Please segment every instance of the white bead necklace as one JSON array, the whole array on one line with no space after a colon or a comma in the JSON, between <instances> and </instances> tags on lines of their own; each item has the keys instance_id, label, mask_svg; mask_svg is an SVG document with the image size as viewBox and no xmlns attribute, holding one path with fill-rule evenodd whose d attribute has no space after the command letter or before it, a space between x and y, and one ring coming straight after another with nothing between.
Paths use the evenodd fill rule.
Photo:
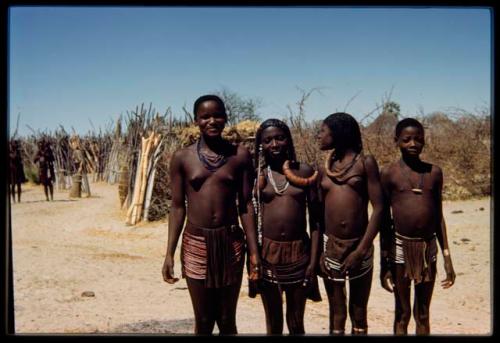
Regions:
<instances>
[{"instance_id":1,"label":"white bead necklace","mask_svg":"<svg viewBox=\"0 0 500 343\"><path fill-rule=\"evenodd\" d=\"M286 182L282 185L277 185L272 175L272 172L270 167L268 164L267 168L267 172L269 180L275 191L277 195L283 195L287 188L288 188L289 184L288 180L285 177Z\"/></svg>"}]
</instances>

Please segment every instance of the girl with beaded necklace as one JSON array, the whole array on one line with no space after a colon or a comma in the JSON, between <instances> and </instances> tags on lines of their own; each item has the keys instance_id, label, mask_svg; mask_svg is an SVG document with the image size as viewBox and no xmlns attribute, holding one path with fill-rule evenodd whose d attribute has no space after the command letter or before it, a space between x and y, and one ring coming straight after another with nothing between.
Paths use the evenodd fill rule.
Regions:
<instances>
[{"instance_id":1,"label":"girl with beaded necklace","mask_svg":"<svg viewBox=\"0 0 500 343\"><path fill-rule=\"evenodd\" d=\"M315 271L317 263L319 241L318 202L316 181L317 173L309 164L297 162L290 130L284 122L276 119L268 119L261 124L256 135L255 164L257 168L257 177L254 184L254 207L257 211L258 221L257 229L262 269L262 279L256 284L251 282L249 296L254 297L259 291L265 308L267 334L283 334L283 314L282 291L286 296L286 321L290 334L305 334L303 319L307 296L316 301L321 300ZM310 240L307 234L306 207L309 212Z\"/></svg>"},{"instance_id":2,"label":"girl with beaded necklace","mask_svg":"<svg viewBox=\"0 0 500 343\"><path fill-rule=\"evenodd\" d=\"M248 278L257 279L260 275L260 261L257 250L254 211L251 199L253 174L252 160L249 151L241 145L233 145L221 137L227 118L224 102L215 95L205 95L195 101L193 113L201 134L198 142L176 151L172 157L170 165L170 174L172 194L171 210L169 216L167 249L162 272L165 282L172 284L179 280L174 277L174 254L182 231L181 259L182 275L186 280L192 302L195 318L195 334L211 334L216 322L221 334L237 334L236 319L236 307L241 285L246 244L248 248L251 269ZM238 216L241 221L244 231L238 226ZM184 221L187 216L187 221L184 228Z\"/></svg>"},{"instance_id":3,"label":"girl with beaded necklace","mask_svg":"<svg viewBox=\"0 0 500 343\"><path fill-rule=\"evenodd\" d=\"M346 299L346 281L349 280L349 313L352 324L352 334L367 334L368 329L367 318L367 305L371 287L373 268L373 240L377 234L383 216L383 196L377 163L371 155L364 156L362 152L362 144L359 126L355 119L347 113L336 113L327 117L323 122L318 136L321 150L330 150L323 166L320 170L320 196L323 202L325 230L323 237L322 252L319 264L328 297L330 310L330 334L344 335L347 316ZM368 219L368 200L373 206L372 216Z\"/></svg>"}]
</instances>

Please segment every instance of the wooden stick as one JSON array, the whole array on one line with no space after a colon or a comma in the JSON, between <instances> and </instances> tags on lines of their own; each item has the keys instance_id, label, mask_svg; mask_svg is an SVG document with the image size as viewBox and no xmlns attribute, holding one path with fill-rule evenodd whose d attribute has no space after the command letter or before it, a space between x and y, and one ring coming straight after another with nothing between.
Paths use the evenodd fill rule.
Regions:
<instances>
[{"instance_id":1,"label":"wooden stick","mask_svg":"<svg viewBox=\"0 0 500 343\"><path fill-rule=\"evenodd\" d=\"M140 167L142 154L139 154L138 163L137 161L135 178L132 195L130 198L131 200L131 203L127 213L127 218L126 223L130 225L134 225L132 223L132 215L134 208L137 190L138 187L140 182L141 177L140 172L141 171ZM144 147L145 142L143 137L141 148Z\"/></svg>"},{"instance_id":2,"label":"wooden stick","mask_svg":"<svg viewBox=\"0 0 500 343\"><path fill-rule=\"evenodd\" d=\"M160 140L161 136L158 134L155 140L156 146L155 152L153 154L152 161L150 169L152 170L148 178L148 184L146 194L144 209L144 218L147 222L148 220L149 208L151 203L152 193L154 186L156 171L156 167L159 160L161 156L162 140Z\"/></svg>"},{"instance_id":3,"label":"wooden stick","mask_svg":"<svg viewBox=\"0 0 500 343\"><path fill-rule=\"evenodd\" d=\"M151 134L151 135L147 140L146 148L145 153L145 157L144 162L142 166L143 169L142 174L141 186L139 195L137 211L136 217L136 221L140 221L141 216L143 211L142 212L143 207L145 192L147 184L147 170L149 163L149 155L151 148L151 146L154 141L154 134Z\"/></svg>"}]
</instances>

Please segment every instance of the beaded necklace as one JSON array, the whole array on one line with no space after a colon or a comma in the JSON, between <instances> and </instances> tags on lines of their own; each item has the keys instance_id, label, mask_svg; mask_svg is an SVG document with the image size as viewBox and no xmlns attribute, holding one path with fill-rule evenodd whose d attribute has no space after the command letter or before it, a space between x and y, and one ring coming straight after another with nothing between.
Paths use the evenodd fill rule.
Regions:
<instances>
[{"instance_id":1,"label":"beaded necklace","mask_svg":"<svg viewBox=\"0 0 500 343\"><path fill-rule=\"evenodd\" d=\"M207 154L202 153L201 150L201 142L202 138L200 138L197 143L197 152L199 160L201 161L205 168L211 172L214 172L227 162L227 158L225 155L221 154L216 154L215 156L211 156Z\"/></svg>"},{"instance_id":2,"label":"beaded necklace","mask_svg":"<svg viewBox=\"0 0 500 343\"><path fill-rule=\"evenodd\" d=\"M267 169L267 174L270 182L273 187L274 191L279 195L283 195L289 185L289 181L288 181L285 176L285 182L279 185L276 183L273 177L271 168L268 164Z\"/></svg>"},{"instance_id":3,"label":"beaded necklace","mask_svg":"<svg viewBox=\"0 0 500 343\"><path fill-rule=\"evenodd\" d=\"M257 235L258 245L262 247L262 210L260 198L260 194L261 190L265 187L265 176L262 169L264 161L262 154L262 145L260 145L258 153L259 155L258 164L257 169L258 167L258 174L256 180L255 178L254 185L252 195L252 200L254 207L254 212L257 216Z\"/></svg>"}]
</instances>

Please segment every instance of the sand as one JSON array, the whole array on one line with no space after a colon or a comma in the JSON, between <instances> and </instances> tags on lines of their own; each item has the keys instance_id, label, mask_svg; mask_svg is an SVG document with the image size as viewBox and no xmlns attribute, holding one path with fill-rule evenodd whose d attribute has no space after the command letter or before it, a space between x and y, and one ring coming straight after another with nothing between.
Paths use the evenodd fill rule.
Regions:
<instances>
[{"instance_id":1,"label":"sand","mask_svg":"<svg viewBox=\"0 0 500 343\"><path fill-rule=\"evenodd\" d=\"M27 185L23 188L22 202L12 204L12 225L16 332L29 334L50 333L134 333L191 334L194 326L193 311L185 280L170 286L163 281L161 272L166 246L168 227L165 221L126 226L124 212L119 208L118 186L94 182L91 186L92 197L70 200L68 192L55 190L55 201L47 203L41 186ZM457 277L455 286L445 291L438 284L445 276L441 252L438 258L438 277L431 305L431 334L454 334L489 335L492 330L492 272L491 256L492 236L490 198L476 200L444 202L444 213L447 224L450 248ZM376 238L375 269L368 309L369 334L392 334L394 303L393 295L382 289L379 281L378 238ZM252 335L265 333L264 311L260 298L252 299L247 296L246 275L241 290L237 311L237 322L239 333ZM324 301L317 303L307 301L304 325L307 333L324 335L328 333L328 304L321 279L320 288ZM180 276L179 248L177 249L175 271ZM408 331L413 333L415 328L413 318ZM351 331L349 319L345 331Z\"/></svg>"}]
</instances>

